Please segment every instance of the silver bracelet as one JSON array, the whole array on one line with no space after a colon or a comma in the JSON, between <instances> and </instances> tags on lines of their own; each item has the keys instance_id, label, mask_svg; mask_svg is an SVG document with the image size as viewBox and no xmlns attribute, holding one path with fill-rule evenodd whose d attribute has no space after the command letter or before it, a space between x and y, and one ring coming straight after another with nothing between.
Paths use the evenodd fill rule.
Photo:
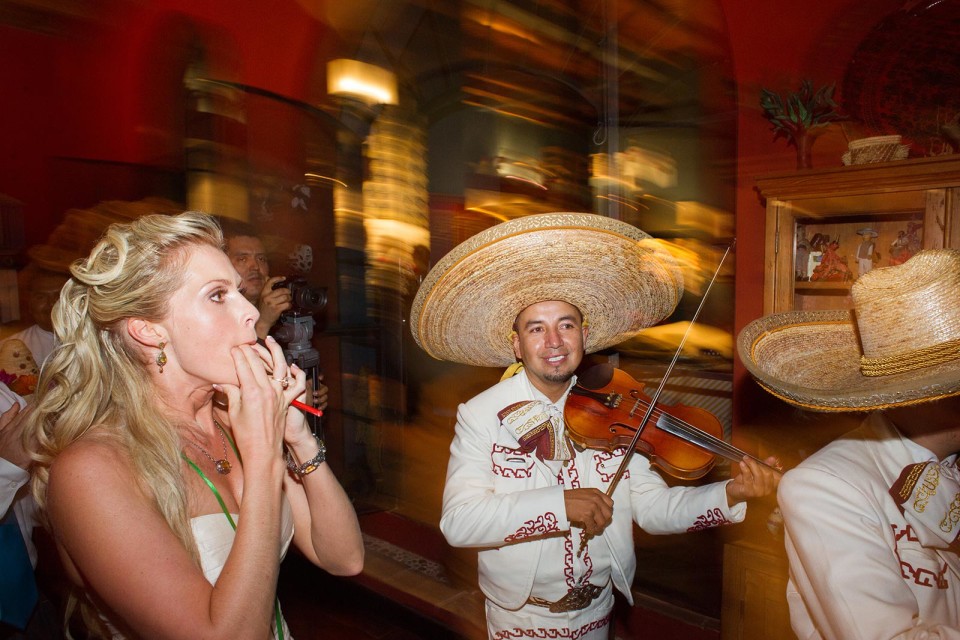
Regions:
<instances>
[{"instance_id":1,"label":"silver bracelet","mask_svg":"<svg viewBox=\"0 0 960 640\"><path fill-rule=\"evenodd\" d=\"M324 463L326 458L326 448L324 442L316 435L314 435L319 448L317 454L311 459L298 466L294 461L291 452L287 450L285 456L286 464L289 471L298 477L302 477L311 473Z\"/></svg>"}]
</instances>

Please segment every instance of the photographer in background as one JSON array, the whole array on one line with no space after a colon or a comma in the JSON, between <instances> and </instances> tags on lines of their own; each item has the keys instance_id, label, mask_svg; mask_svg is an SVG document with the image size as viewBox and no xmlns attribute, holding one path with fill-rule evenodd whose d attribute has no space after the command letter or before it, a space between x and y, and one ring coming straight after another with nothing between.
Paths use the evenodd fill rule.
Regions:
<instances>
[{"instance_id":1,"label":"photographer in background","mask_svg":"<svg viewBox=\"0 0 960 640\"><path fill-rule=\"evenodd\" d=\"M259 310L260 316L255 325L257 337L262 340L266 338L283 313L292 308L291 288L283 285L287 279L283 276L270 277L270 269L265 246L254 226L246 222L226 217L218 216L218 221L223 232L225 252L242 278L241 291L245 298ZM328 388L322 384L322 374L318 373L316 388L313 390L312 377L308 375L308 397L313 397L313 406L322 410L326 409L328 402Z\"/></svg>"},{"instance_id":2,"label":"photographer in background","mask_svg":"<svg viewBox=\"0 0 960 640\"><path fill-rule=\"evenodd\" d=\"M260 317L256 324L257 337L264 340L282 313L291 308L291 297L289 288L274 286L285 279L281 276L269 278L269 264L265 248L254 227L247 223L233 219L221 217L219 221L224 234L225 250L232 263L242 278L242 294L260 311Z\"/></svg>"}]
</instances>

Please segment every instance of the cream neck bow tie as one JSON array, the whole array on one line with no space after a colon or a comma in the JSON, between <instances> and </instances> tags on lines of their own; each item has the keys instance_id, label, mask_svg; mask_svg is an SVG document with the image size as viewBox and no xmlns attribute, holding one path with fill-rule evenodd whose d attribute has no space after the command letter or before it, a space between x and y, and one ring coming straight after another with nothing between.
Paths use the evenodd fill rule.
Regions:
<instances>
[{"instance_id":1,"label":"cream neck bow tie","mask_svg":"<svg viewBox=\"0 0 960 640\"><path fill-rule=\"evenodd\" d=\"M563 417L560 411L555 405L536 400L515 403L501 410L498 415L503 425L512 432L525 451L535 450L538 457L542 460L569 460L572 456L572 449L565 435Z\"/></svg>"},{"instance_id":2,"label":"cream neck bow tie","mask_svg":"<svg viewBox=\"0 0 960 640\"><path fill-rule=\"evenodd\" d=\"M928 547L943 548L956 547L957 539L960 534L960 475L954 463L940 463L930 461L905 466L889 492L900 509L905 519L914 529L921 543Z\"/></svg>"}]
</instances>

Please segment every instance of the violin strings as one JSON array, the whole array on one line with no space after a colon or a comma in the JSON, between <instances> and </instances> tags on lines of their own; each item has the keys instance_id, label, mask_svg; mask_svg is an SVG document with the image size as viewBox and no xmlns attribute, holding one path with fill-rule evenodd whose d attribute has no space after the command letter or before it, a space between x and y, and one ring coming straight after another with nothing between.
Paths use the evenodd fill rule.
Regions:
<instances>
[{"instance_id":1,"label":"violin strings","mask_svg":"<svg viewBox=\"0 0 960 640\"><path fill-rule=\"evenodd\" d=\"M722 439L716 437L683 420L671 415L664 410L655 405L648 419L655 424L662 418L669 428L659 427L666 432L714 454L724 457L733 462L740 462L744 457L748 457L762 465L772 468L765 462L756 457L741 450ZM632 418L640 407L649 407L651 403L638 397L634 401L632 410L626 414ZM637 429L626 423L622 423L626 428Z\"/></svg>"},{"instance_id":2,"label":"violin strings","mask_svg":"<svg viewBox=\"0 0 960 640\"><path fill-rule=\"evenodd\" d=\"M709 445L703 448L715 447L726 452L725 454L713 451L719 455L723 455L733 461L740 461L745 456L755 458L724 441L674 416L655 406L650 416L651 420L663 418L672 427L678 431L678 435L682 434L695 444L698 438ZM637 397L634 406L648 407L649 403Z\"/></svg>"},{"instance_id":3,"label":"violin strings","mask_svg":"<svg viewBox=\"0 0 960 640\"><path fill-rule=\"evenodd\" d=\"M749 455L726 442L703 432L695 427L690 427L694 430L687 429L688 424L673 417L667 415L666 422L672 427L678 431L683 431L691 441L701 437L710 446L704 446L711 451L727 458L732 461L740 461L744 457Z\"/></svg>"}]
</instances>

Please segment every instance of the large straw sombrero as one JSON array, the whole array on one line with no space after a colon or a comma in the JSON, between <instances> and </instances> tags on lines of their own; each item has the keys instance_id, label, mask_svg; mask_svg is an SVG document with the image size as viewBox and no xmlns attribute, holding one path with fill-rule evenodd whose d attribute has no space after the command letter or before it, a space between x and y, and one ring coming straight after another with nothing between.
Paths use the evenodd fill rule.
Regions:
<instances>
[{"instance_id":1,"label":"large straw sombrero","mask_svg":"<svg viewBox=\"0 0 960 640\"><path fill-rule=\"evenodd\" d=\"M582 213L549 213L518 218L487 229L454 248L434 266L421 284L411 309L411 331L417 343L430 355L439 359L480 366L507 366L514 362L511 333L514 320L523 309L538 302L558 299L574 305L584 314L590 330L585 346L587 354L617 344L670 315L683 293L683 278L678 264L660 242L627 223L598 215Z\"/></svg>"},{"instance_id":2,"label":"large straw sombrero","mask_svg":"<svg viewBox=\"0 0 960 640\"><path fill-rule=\"evenodd\" d=\"M871 270L852 284L853 311L796 311L770 315L750 323L739 333L737 346L741 360L762 387L791 404L817 411L865 411L914 404L960 394L960 250L945 249L921 251L902 265Z\"/></svg>"}]
</instances>

